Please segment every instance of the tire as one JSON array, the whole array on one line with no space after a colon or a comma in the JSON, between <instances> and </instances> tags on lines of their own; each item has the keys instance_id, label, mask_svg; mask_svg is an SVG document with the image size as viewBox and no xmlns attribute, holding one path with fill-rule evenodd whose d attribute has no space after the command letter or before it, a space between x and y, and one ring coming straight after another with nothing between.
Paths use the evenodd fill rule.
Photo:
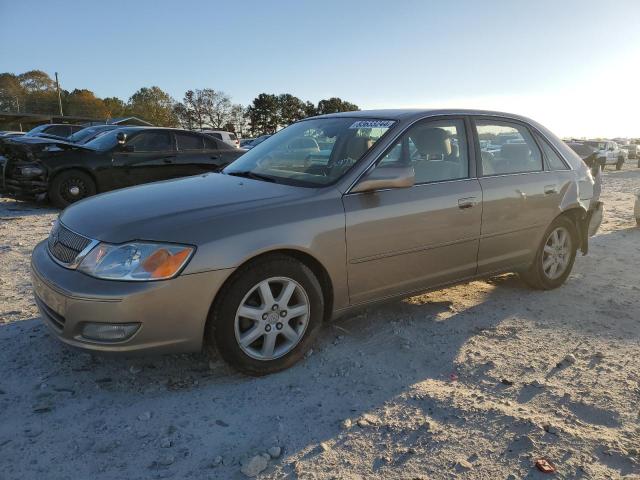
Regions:
<instances>
[{"instance_id":1,"label":"tire","mask_svg":"<svg viewBox=\"0 0 640 480\"><path fill-rule=\"evenodd\" d=\"M621 158L618 161L617 165L616 163L616 170L621 170L622 166L623 166L624 160L625 159Z\"/></svg>"},{"instance_id":2,"label":"tire","mask_svg":"<svg viewBox=\"0 0 640 480\"><path fill-rule=\"evenodd\" d=\"M214 347L229 365L242 373L253 376L261 376L287 369L303 358L314 342L323 321L324 303L322 289L318 280L310 269L299 261L285 255L271 255L251 263L239 270L222 289L211 310L205 333L205 344ZM265 299L265 283L274 299ZM289 301L283 302L287 292L291 292ZM241 310L252 315L245 317L241 314ZM278 300L284 304L277 305Z\"/></svg>"},{"instance_id":3,"label":"tire","mask_svg":"<svg viewBox=\"0 0 640 480\"><path fill-rule=\"evenodd\" d=\"M542 241L536 253L535 259L528 271L520 273L520 276L526 284L535 289L544 290L548 290L557 288L565 282L571 272L576 256L578 241L577 236L573 222L565 216L560 216L554 220L545 233ZM552 276L548 270L552 270L552 266L545 270L545 264L553 254L547 253L544 247L549 247L553 250L553 244L552 235L557 231L561 231L562 229L566 234L569 244L566 249L566 253L561 262L563 270L561 272L555 271Z\"/></svg>"},{"instance_id":4,"label":"tire","mask_svg":"<svg viewBox=\"0 0 640 480\"><path fill-rule=\"evenodd\" d=\"M85 172L73 169L63 171L55 176L51 182L48 191L49 200L56 206L60 208L64 208L82 199L96 194L97 190L94 180Z\"/></svg>"}]
</instances>

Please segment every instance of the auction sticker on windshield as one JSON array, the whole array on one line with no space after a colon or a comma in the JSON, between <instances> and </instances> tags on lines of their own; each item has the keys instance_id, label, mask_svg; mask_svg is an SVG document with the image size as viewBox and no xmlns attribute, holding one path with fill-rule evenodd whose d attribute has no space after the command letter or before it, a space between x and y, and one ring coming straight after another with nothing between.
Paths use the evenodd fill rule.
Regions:
<instances>
[{"instance_id":1,"label":"auction sticker on windshield","mask_svg":"<svg viewBox=\"0 0 640 480\"><path fill-rule=\"evenodd\" d=\"M394 121L390 120L364 120L360 121L356 121L348 128L350 129L373 128L389 128L393 125Z\"/></svg>"}]
</instances>

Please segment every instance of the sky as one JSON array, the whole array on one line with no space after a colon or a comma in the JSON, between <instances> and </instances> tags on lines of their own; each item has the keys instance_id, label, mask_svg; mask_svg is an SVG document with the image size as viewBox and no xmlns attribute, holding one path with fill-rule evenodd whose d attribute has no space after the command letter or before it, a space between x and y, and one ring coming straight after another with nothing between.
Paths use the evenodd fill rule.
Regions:
<instances>
[{"instance_id":1,"label":"sky","mask_svg":"<svg viewBox=\"0 0 640 480\"><path fill-rule=\"evenodd\" d=\"M249 104L258 93L289 93L313 102L336 95L362 108L447 107L485 108L521 114L533 118L561 136L640 137L640 0L597 1L593 0L494 0L475 1L385 0L288 0L215 2L184 0L92 1L0 0L0 72L19 73L33 69L59 73L63 89L88 88L101 97L114 96L126 99L142 86L158 86L179 100L187 89L210 88L227 92L235 103Z\"/></svg>"}]
</instances>

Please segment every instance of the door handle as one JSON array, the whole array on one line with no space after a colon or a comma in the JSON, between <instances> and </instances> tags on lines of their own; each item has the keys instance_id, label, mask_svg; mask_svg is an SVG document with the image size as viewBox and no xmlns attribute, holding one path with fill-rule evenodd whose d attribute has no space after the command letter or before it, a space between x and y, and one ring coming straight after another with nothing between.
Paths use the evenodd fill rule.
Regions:
<instances>
[{"instance_id":1,"label":"door handle","mask_svg":"<svg viewBox=\"0 0 640 480\"><path fill-rule=\"evenodd\" d=\"M548 195L557 193L557 186L555 185L548 185L544 186L544 191L545 195Z\"/></svg>"},{"instance_id":2,"label":"door handle","mask_svg":"<svg viewBox=\"0 0 640 480\"><path fill-rule=\"evenodd\" d=\"M218 160L220 157L221 156L213 155L215 156L210 156L210 159L214 160Z\"/></svg>"},{"instance_id":3,"label":"door handle","mask_svg":"<svg viewBox=\"0 0 640 480\"><path fill-rule=\"evenodd\" d=\"M478 203L476 197L465 197L467 198L462 198L458 200L458 207L461 209L465 209L474 207L477 203Z\"/></svg>"}]
</instances>

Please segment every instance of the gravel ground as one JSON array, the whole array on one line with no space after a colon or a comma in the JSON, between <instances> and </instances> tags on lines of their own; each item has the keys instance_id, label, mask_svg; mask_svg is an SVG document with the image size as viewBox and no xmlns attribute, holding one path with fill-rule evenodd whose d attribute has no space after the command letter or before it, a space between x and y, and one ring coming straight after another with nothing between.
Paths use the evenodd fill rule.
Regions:
<instances>
[{"instance_id":1,"label":"gravel ground","mask_svg":"<svg viewBox=\"0 0 640 480\"><path fill-rule=\"evenodd\" d=\"M138 479L157 478L232 479L255 473L260 478L362 479L369 478L548 478L536 470L534 462L543 457L557 467L555 478L640 478L640 432L638 402L640 395L640 233L632 216L634 191L640 187L640 170L628 165L621 171L604 174L605 220L588 256L579 258L565 287L549 292L530 291L513 274L477 281L392 303L327 325L309 358L290 370L263 379L246 378L228 370L220 360L209 361L203 354L125 359L90 355L62 346L41 322L31 296L28 272L29 254L36 242L46 237L56 210L0 198L0 479Z\"/></svg>"}]
</instances>

